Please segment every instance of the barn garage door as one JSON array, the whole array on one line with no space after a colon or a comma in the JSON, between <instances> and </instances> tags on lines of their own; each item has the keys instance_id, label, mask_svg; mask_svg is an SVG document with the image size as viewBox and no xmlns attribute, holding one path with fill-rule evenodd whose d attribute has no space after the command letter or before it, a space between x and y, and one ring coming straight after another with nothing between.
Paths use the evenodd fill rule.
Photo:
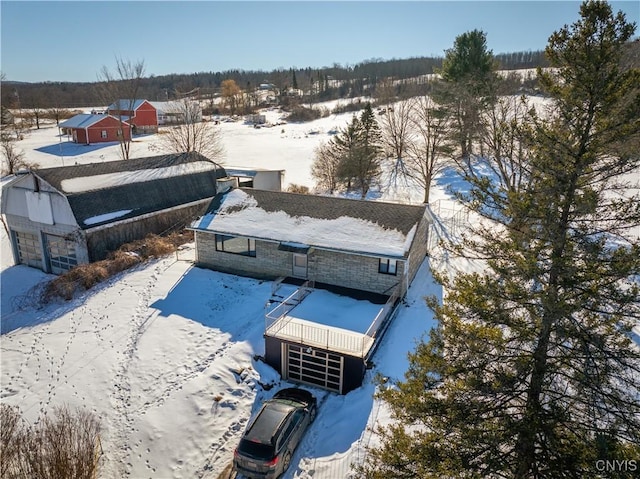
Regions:
<instances>
[{"instance_id":1,"label":"barn garage door","mask_svg":"<svg viewBox=\"0 0 640 479\"><path fill-rule=\"evenodd\" d=\"M323 351L315 350L308 347L288 344L283 344L287 354L282 354L287 364L283 365L283 370L287 371L288 379L322 387L337 392L341 392L343 375L344 359L339 355Z\"/></svg>"},{"instance_id":2,"label":"barn garage door","mask_svg":"<svg viewBox=\"0 0 640 479\"><path fill-rule=\"evenodd\" d=\"M37 234L14 231L14 236L16 245L16 249L18 253L18 259L20 264L24 264L36 268L43 269L41 247L39 238Z\"/></svg>"},{"instance_id":3,"label":"barn garage door","mask_svg":"<svg viewBox=\"0 0 640 479\"><path fill-rule=\"evenodd\" d=\"M49 234L45 234L46 240L48 259L50 264L51 272L55 274L62 274L77 265L77 260L75 247L74 243L66 240L63 237Z\"/></svg>"}]
</instances>

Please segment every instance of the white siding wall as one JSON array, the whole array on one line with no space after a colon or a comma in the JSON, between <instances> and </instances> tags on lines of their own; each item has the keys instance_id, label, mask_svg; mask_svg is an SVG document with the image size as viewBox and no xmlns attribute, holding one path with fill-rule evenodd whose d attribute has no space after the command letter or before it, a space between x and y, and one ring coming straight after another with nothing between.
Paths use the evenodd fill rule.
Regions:
<instances>
[{"instance_id":1,"label":"white siding wall","mask_svg":"<svg viewBox=\"0 0 640 479\"><path fill-rule=\"evenodd\" d=\"M13 183L3 191L3 198L2 211L5 215L7 225L11 231L35 234L40 240L41 248L44 247L43 235L48 234L70 238L74 238L75 247L78 263L88 263L89 257L85 237L79 228L66 198L59 193L47 183L39 180L39 192L35 193L35 186L34 177L29 174ZM40 214L33 210L34 200L32 199L32 207L30 212L28 195L38 200L34 203L50 205L51 215ZM16 260L15 244L12 243L13 253ZM46 257L44 251L42 251L42 258Z\"/></svg>"}]
</instances>

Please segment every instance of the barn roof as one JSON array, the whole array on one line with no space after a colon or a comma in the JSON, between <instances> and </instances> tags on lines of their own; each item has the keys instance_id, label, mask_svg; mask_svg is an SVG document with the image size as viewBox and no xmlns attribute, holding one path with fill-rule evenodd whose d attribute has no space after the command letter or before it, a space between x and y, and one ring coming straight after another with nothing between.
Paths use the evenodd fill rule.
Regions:
<instances>
[{"instance_id":1,"label":"barn roof","mask_svg":"<svg viewBox=\"0 0 640 479\"><path fill-rule=\"evenodd\" d=\"M165 113L183 113L185 110L185 105L184 101L176 100L172 101L162 101L164 102L156 101L149 101L150 104L160 112ZM200 108L200 105L195 101L189 101L188 104L190 107L193 106Z\"/></svg>"},{"instance_id":2,"label":"barn roof","mask_svg":"<svg viewBox=\"0 0 640 479\"><path fill-rule=\"evenodd\" d=\"M200 154L191 152L125 160L35 170L34 174L52 186L66 196L80 228L86 229L210 198L215 195L216 179L227 176L224 168Z\"/></svg>"},{"instance_id":3,"label":"barn roof","mask_svg":"<svg viewBox=\"0 0 640 479\"><path fill-rule=\"evenodd\" d=\"M108 106L108 110L123 110L127 111L131 109L132 103L132 99L120 99ZM145 102L148 100L142 99L137 100L133 100L133 106L132 111L136 110Z\"/></svg>"},{"instance_id":4,"label":"barn roof","mask_svg":"<svg viewBox=\"0 0 640 479\"><path fill-rule=\"evenodd\" d=\"M59 127L66 128L87 128L105 119L106 118L110 117L118 121L118 119L110 115L98 114L79 114L59 124Z\"/></svg>"},{"instance_id":5,"label":"barn roof","mask_svg":"<svg viewBox=\"0 0 640 479\"><path fill-rule=\"evenodd\" d=\"M191 228L236 236L245 236L260 239L320 248L386 256L403 257L408 253L418 225L424 217L426 206L422 206L349 199L327 196L322 196L239 188L215 197L205 215L192 223Z\"/></svg>"}]
</instances>

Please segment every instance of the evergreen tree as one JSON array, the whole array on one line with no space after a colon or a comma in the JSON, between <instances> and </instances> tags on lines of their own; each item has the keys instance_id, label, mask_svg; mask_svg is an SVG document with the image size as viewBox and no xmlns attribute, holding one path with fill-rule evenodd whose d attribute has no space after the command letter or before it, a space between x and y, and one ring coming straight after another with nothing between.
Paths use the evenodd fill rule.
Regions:
<instances>
[{"instance_id":1,"label":"evergreen tree","mask_svg":"<svg viewBox=\"0 0 640 479\"><path fill-rule=\"evenodd\" d=\"M495 73L496 63L493 57L492 51L487 48L485 33L479 30L475 30L456 36L453 47L445 52L441 73L443 82L434 93L436 101L448 107L453 123L452 138L459 146L459 158L467 162L474 153L474 144L478 138L480 127L480 119L481 113L492 105L495 100L495 92L497 81L497 77Z\"/></svg>"},{"instance_id":2,"label":"evergreen tree","mask_svg":"<svg viewBox=\"0 0 640 479\"><path fill-rule=\"evenodd\" d=\"M552 35L546 52L554 71L542 74L542 83L555 102L549 118L531 117L531 146L526 187L513 190L494 185L489 179L469 178L473 185L466 204L495 223L493 227L478 228L466 249L487 259L483 273L458 273L452 281L442 278L448 292L443 305L430 301L440 325L410 356L410 367L403 382L382 391L397 423L381 430L383 445L373 449L361 471L367 478L601 478L597 460L619 461L639 459L640 449L640 354L629 338L630 329L640 316L640 238L640 197L624 181L640 171L640 156L626 145L637 145L640 134L640 70L619 68L623 44L631 38L636 27L604 2L587 1L580 7L580 20ZM606 477L631 477L636 472L622 469Z\"/></svg>"},{"instance_id":3,"label":"evergreen tree","mask_svg":"<svg viewBox=\"0 0 640 479\"><path fill-rule=\"evenodd\" d=\"M357 175L356 166L359 161L358 158L361 153L362 144L361 137L362 130L359 119L355 114L350 122L346 127L339 130L338 134L333 137L329 143L329 147L330 153L338 160L337 173L339 181L345 185L348 191L351 189L355 178Z\"/></svg>"},{"instance_id":4,"label":"evergreen tree","mask_svg":"<svg viewBox=\"0 0 640 479\"><path fill-rule=\"evenodd\" d=\"M361 114L360 123L362 130L362 140L361 153L358 157L356 172L356 177L357 185L360 189L363 200L373 183L378 179L381 173L382 147L382 134L372 109L371 103L367 102L364 109Z\"/></svg>"},{"instance_id":5,"label":"evergreen tree","mask_svg":"<svg viewBox=\"0 0 640 479\"><path fill-rule=\"evenodd\" d=\"M381 172L382 150L382 136L370 103L367 103L360 116L354 115L351 122L334 136L326 146L316 152L316 164L312 168L312 174L318 181L319 187L326 187L321 178L325 174L318 170L326 170L327 166L326 158L331 158L331 169L335 169L335 176L332 171L331 175L336 177L336 182L331 185L330 189L333 190L338 183L345 185L348 191L354 187L361 192L361 198L365 198L372 185L379 179Z\"/></svg>"}]
</instances>

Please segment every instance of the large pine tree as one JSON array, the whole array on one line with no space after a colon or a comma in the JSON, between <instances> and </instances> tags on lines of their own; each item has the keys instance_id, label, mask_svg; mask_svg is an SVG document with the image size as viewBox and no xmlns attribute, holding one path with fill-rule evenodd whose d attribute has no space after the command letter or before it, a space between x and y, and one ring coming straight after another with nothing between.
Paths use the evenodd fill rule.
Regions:
<instances>
[{"instance_id":1,"label":"large pine tree","mask_svg":"<svg viewBox=\"0 0 640 479\"><path fill-rule=\"evenodd\" d=\"M607 477L632 477L640 467L640 353L630 338L630 328L640 320L640 196L626 184L640 174L640 70L621 68L621 50L636 28L620 13L614 15L608 3L589 1L581 4L579 21L551 35L546 52L553 70L540 73L543 87L553 100L553 107L544 118L532 114L528 179L516 192L474 176L467 204L489 219L493 226L477 229L466 250L486 258L486 268L482 273L460 274L446 284L447 295L443 304L432 304L440 326L411 355L406 380L381 391L397 422L381 431L383 445L373 450L361 472L367 478L568 478L603 477L600 460L619 461L618 472L607 471Z\"/></svg>"},{"instance_id":2,"label":"large pine tree","mask_svg":"<svg viewBox=\"0 0 640 479\"><path fill-rule=\"evenodd\" d=\"M460 159L466 162L475 154L474 146L477 142L480 129L480 118L483 111L491 107L495 99L495 91L497 87L498 78L495 72L497 63L494 59L492 51L488 49L486 35L482 30L472 30L456 37L453 47L447 50L440 72L443 80L435 89L434 96L437 102L448 108L449 116L452 120L452 138L459 148Z\"/></svg>"},{"instance_id":3,"label":"large pine tree","mask_svg":"<svg viewBox=\"0 0 640 479\"><path fill-rule=\"evenodd\" d=\"M360 116L354 115L351 122L336 135L331 140L322 152L331 156L338 161L337 174L339 182L345 185L349 191L353 187L360 191L361 197L365 198L372 185L378 180L381 173L382 149L382 136L370 103L367 103Z\"/></svg>"}]
</instances>

